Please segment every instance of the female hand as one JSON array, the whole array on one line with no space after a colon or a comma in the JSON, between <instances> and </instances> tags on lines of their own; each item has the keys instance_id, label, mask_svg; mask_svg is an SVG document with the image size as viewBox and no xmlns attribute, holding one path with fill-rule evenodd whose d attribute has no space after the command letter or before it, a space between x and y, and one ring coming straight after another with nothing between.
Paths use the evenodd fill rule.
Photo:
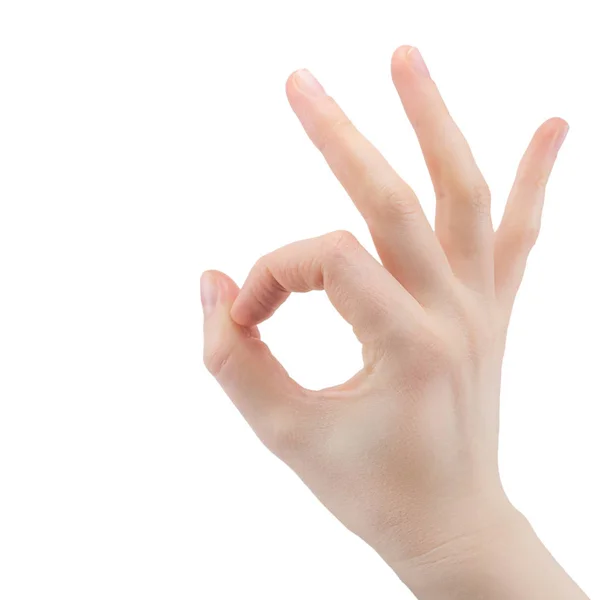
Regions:
<instances>
[{"instance_id":1,"label":"female hand","mask_svg":"<svg viewBox=\"0 0 600 600\"><path fill-rule=\"evenodd\" d=\"M287 82L288 99L306 131L367 222L382 263L373 258L350 233L339 232L291 244L259 259L240 291L227 276L211 270L202 277L202 299L205 312L205 363L266 446L287 463L341 522L375 548L412 588L426 593L423 580L446 564L455 565L491 546L490 542L525 530L524 519L510 504L502 489L497 464L500 375L508 321L528 255L538 235L546 183L569 126L562 119L550 119L537 130L519 166L501 225L494 232L490 216L490 192L463 136L451 118L417 48L401 47L393 54L392 76L405 110L417 134L438 200L434 234L413 191L355 128L332 98L306 70L294 73ZM319 391L308 391L291 379L260 339L256 325L271 316L291 293L324 289L338 312L351 324L363 348L364 368L347 383Z\"/></svg>"}]
</instances>

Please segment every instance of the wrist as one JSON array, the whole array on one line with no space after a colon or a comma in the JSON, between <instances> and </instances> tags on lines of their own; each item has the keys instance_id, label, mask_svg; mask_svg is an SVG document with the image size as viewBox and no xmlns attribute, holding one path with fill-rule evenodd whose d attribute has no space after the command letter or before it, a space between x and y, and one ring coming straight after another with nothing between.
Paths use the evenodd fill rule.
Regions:
<instances>
[{"instance_id":1,"label":"wrist","mask_svg":"<svg viewBox=\"0 0 600 600\"><path fill-rule=\"evenodd\" d=\"M482 521L485 512L478 506L473 512L473 517L460 533L447 533L444 541L403 561L389 563L399 577L419 600L464 600L470 598L485 598L489 600L530 600L534 599L555 600L587 600L586 596L554 559L539 539L527 519L506 500L505 505L499 506Z\"/></svg>"},{"instance_id":2,"label":"wrist","mask_svg":"<svg viewBox=\"0 0 600 600\"><path fill-rule=\"evenodd\" d=\"M399 577L420 599L426 600L437 598L436 590L444 590L448 599L453 598L447 591L454 589L464 591L477 583L479 578L484 578L490 570L502 568L499 563L506 554L518 552L525 540L535 535L529 523L523 515L507 501L504 505L499 506L489 513L475 509L462 528L448 530L442 535L440 543L434 545L395 565L391 565Z\"/></svg>"},{"instance_id":3,"label":"wrist","mask_svg":"<svg viewBox=\"0 0 600 600\"><path fill-rule=\"evenodd\" d=\"M527 520L508 500L502 492L485 499L464 499L454 502L444 501L443 506L423 507L421 521L412 510L410 521L406 524L410 529L394 526L384 531L373 545L375 549L401 579L419 598L428 596L417 593L426 587L437 586L447 590L451 579L472 573L485 568L482 563L504 549L518 546L523 538L534 534Z\"/></svg>"}]
</instances>

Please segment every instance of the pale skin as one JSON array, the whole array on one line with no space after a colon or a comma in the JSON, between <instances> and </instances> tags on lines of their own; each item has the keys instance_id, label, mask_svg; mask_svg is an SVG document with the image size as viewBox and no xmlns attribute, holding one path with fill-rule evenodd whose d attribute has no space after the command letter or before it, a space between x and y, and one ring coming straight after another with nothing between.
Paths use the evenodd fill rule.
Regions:
<instances>
[{"instance_id":1,"label":"pale skin","mask_svg":"<svg viewBox=\"0 0 600 600\"><path fill-rule=\"evenodd\" d=\"M201 293L205 316L205 364L265 445L291 467L323 503L345 525L375 549L420 600L575 600L587 597L545 549L522 514L506 498L498 472L500 374L509 319L529 253L538 236L546 184L569 125L559 117L548 120L537 129L521 161L500 226L494 231L490 215L490 191L464 138L453 121L417 48L402 46L392 56L392 77L407 115L416 132L436 194L435 228L429 224L413 191L357 129L308 71L296 71L287 81L287 97L300 122L368 224L380 261L368 253L349 232L336 232L285 246L259 259L240 290L225 274L213 270L202 274ZM346 383L319 391L307 390L291 379L260 338L256 325L270 317L291 293L322 289L362 343L364 368Z\"/></svg>"}]
</instances>

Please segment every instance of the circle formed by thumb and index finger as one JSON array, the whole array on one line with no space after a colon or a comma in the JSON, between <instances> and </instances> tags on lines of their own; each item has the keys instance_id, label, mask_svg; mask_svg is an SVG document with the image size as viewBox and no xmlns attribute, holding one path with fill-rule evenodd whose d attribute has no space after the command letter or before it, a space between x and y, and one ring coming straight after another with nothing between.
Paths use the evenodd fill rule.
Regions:
<instances>
[{"instance_id":1,"label":"circle formed by thumb and index finger","mask_svg":"<svg viewBox=\"0 0 600 600\"><path fill-rule=\"evenodd\" d=\"M293 243L283 247L261 258L252 269L231 309L231 318L239 324L248 327L253 326L269 318L292 292L307 292L313 290L325 290L332 304L345 320L352 325L359 340L365 344L380 336L386 336L392 331L401 334L411 329L416 319L423 314L423 308L383 266L348 232L341 231Z\"/></svg>"}]
</instances>

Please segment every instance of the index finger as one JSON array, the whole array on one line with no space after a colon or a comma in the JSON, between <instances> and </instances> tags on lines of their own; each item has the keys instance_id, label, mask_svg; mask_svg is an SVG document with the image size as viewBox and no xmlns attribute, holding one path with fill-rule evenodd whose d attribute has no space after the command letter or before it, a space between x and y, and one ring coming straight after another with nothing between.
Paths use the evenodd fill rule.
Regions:
<instances>
[{"instance_id":1,"label":"index finger","mask_svg":"<svg viewBox=\"0 0 600 600\"><path fill-rule=\"evenodd\" d=\"M247 327L255 325L270 317L292 292L307 292L313 290L325 290L331 302L345 320L352 325L359 340L364 344L380 336L387 336L391 330L405 333L425 310L398 282L389 272L368 253L352 235L346 232L336 232L320 237L293 243L267 255L258 261L251 271L231 309L231 318L239 324Z\"/></svg>"}]
</instances>

